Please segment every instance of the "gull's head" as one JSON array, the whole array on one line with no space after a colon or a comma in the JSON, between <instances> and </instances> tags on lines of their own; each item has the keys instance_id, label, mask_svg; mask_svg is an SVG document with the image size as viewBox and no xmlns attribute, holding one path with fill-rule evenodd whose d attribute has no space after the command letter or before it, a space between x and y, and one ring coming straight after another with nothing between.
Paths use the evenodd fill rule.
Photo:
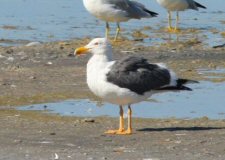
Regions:
<instances>
[{"instance_id":1,"label":"gull's head","mask_svg":"<svg viewBox=\"0 0 225 160\"><path fill-rule=\"evenodd\" d=\"M79 55L87 53L92 53L93 55L97 54L100 55L104 55L110 53L111 53L111 49L112 49L111 45L106 38L96 38L94 39L85 46L83 47L77 48L74 53L75 55Z\"/></svg>"}]
</instances>

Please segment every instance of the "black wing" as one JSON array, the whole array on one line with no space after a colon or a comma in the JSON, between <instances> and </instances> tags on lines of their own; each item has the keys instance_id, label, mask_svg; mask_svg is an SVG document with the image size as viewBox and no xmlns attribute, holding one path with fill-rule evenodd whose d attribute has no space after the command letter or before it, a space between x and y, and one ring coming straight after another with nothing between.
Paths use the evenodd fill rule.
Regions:
<instances>
[{"instance_id":1,"label":"black wing","mask_svg":"<svg viewBox=\"0 0 225 160\"><path fill-rule=\"evenodd\" d=\"M171 78L169 70L160 66L156 64L152 64L148 63L146 59L138 57L127 57L122 59L115 62L112 66L110 71L108 72L107 77L107 81L119 86L120 87L129 89L134 92L141 95L148 91L153 90L160 89L160 88L169 84Z\"/></svg>"},{"instance_id":2,"label":"black wing","mask_svg":"<svg viewBox=\"0 0 225 160\"><path fill-rule=\"evenodd\" d=\"M196 2L193 0L187 0L187 2L189 5L189 9L199 10L197 9L200 8L206 9L206 7L197 2Z\"/></svg>"}]
</instances>

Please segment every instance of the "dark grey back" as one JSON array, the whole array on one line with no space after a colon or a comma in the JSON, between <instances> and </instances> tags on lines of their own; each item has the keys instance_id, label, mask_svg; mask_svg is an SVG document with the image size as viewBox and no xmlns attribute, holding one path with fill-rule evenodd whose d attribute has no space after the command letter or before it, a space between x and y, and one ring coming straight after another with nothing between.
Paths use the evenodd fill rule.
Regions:
<instances>
[{"instance_id":1,"label":"dark grey back","mask_svg":"<svg viewBox=\"0 0 225 160\"><path fill-rule=\"evenodd\" d=\"M141 95L148 91L154 90L169 84L170 82L170 74L168 70L159 66L156 64L149 64L147 60L143 58L130 56L117 61L115 63L107 75L107 81L119 86L120 87L129 89L134 92Z\"/></svg>"},{"instance_id":2,"label":"dark grey back","mask_svg":"<svg viewBox=\"0 0 225 160\"><path fill-rule=\"evenodd\" d=\"M143 17L146 17L150 14L145 11L146 10L148 10L145 7L137 2L133 2L128 0L104 0L106 3L111 4L112 4L112 8L113 6L114 8L122 10L126 12L126 16L132 18L139 19Z\"/></svg>"}]
</instances>

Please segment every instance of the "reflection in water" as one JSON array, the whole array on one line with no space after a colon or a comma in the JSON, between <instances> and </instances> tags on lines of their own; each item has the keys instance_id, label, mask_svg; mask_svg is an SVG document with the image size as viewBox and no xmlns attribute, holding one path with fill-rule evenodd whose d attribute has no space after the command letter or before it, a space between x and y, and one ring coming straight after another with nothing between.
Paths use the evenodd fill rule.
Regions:
<instances>
[{"instance_id":1,"label":"reflection in water","mask_svg":"<svg viewBox=\"0 0 225 160\"><path fill-rule=\"evenodd\" d=\"M134 117L151 118L166 118L170 117L183 118L196 118L206 116L212 119L225 119L225 100L224 96L225 90L225 83L216 83L202 81L201 83L192 85L190 86L195 90L192 92L171 92L155 95L150 99L154 99L157 101L148 101L140 103L133 105L133 113ZM56 103L40 104L29 106L18 107L19 110L46 110L50 113L56 113L61 115L72 116L107 116L118 117L118 107L111 104L105 103L101 106L97 106L95 102L88 100L70 100L62 102Z\"/></svg>"},{"instance_id":2,"label":"reflection in water","mask_svg":"<svg viewBox=\"0 0 225 160\"><path fill-rule=\"evenodd\" d=\"M180 44L181 45L187 46L192 45L190 46L196 45L202 43L202 39L204 38L201 31L197 29L183 29L177 32L173 32L171 33L167 32L164 28L164 30L159 30L157 33L159 37L160 38L164 40L164 41L165 42L161 41L162 44L169 45L173 45L175 48L175 46Z\"/></svg>"},{"instance_id":3,"label":"reflection in water","mask_svg":"<svg viewBox=\"0 0 225 160\"><path fill-rule=\"evenodd\" d=\"M87 12L83 6L82 0L68 0L64 1L60 0L44 0L40 1L26 0L1 0L0 11L0 39L6 40L22 40L39 41L44 42L49 41L73 39L73 38L94 37L104 37L104 22L98 20ZM224 13L225 0L219 0L213 1L211 0L198 0L198 2L207 6L207 10L198 12L190 10L181 13L182 20L180 26L182 30L192 29L201 31L198 33L191 31L176 36L180 36L171 39L182 41L186 41L193 35L199 34L198 39L204 43L209 44L213 46L222 42L220 41L225 39L219 34L224 31L224 24L220 21L224 21L225 11ZM145 6L159 13L159 17L155 18L138 20L133 20L121 24L123 29L123 35L127 34L126 38L132 39L132 31L145 27L148 27L152 29L144 31L147 36L144 40L148 45L156 45L161 43L165 43L165 36L160 28L163 28L167 26L167 12L154 0L140 0ZM0 42L1 45L6 45L8 42ZM15 45L14 42L8 45ZM19 41L15 43L20 43Z\"/></svg>"}]
</instances>

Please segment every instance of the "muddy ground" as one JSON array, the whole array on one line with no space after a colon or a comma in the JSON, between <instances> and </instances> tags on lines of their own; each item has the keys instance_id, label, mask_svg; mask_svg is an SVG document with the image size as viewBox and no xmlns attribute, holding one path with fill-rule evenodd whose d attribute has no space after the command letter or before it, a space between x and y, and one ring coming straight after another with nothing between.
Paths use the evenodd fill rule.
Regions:
<instances>
[{"instance_id":1,"label":"muddy ground","mask_svg":"<svg viewBox=\"0 0 225 160\"><path fill-rule=\"evenodd\" d=\"M157 160L161 159L170 160L178 160L182 159L187 160L195 159L214 160L225 160L225 120L210 120L206 117L194 120L162 119L134 119L134 134L129 136L113 136L103 134L106 129L117 127L118 120L114 118L103 117L93 118L92 120L76 117L62 117L55 115L49 115L38 112L16 111L13 106L36 103L49 102L70 99L77 99L82 98L97 99L89 91L85 82L85 66L89 56L73 57L74 48L87 44L89 39L62 42L55 42L29 46L5 47L0 47L0 138L0 159L39 159L80 159L124 159ZM201 42L193 40L185 42L176 42L168 43L155 47L142 46L139 38L135 41L122 41L113 43L116 59L129 55L143 56L153 62L164 62L182 77L200 80L209 80L197 73L197 69L206 68L213 68L220 67L225 68L225 49L223 46L216 48L205 47ZM214 79L221 82L225 80L225 78Z\"/></svg>"}]
</instances>

